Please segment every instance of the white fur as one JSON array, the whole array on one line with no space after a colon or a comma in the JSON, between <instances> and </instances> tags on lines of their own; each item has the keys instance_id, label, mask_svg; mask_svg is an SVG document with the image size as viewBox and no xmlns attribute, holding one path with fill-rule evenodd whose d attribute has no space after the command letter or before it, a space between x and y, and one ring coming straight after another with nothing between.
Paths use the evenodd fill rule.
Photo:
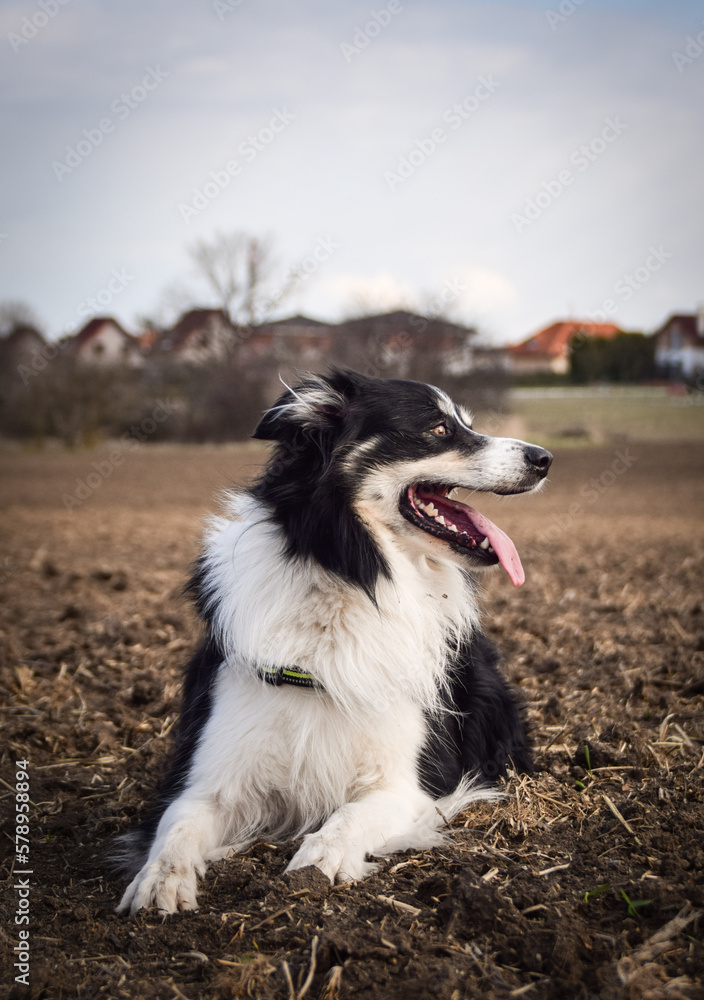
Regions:
<instances>
[{"instance_id":1,"label":"white fur","mask_svg":"<svg viewBox=\"0 0 704 1000\"><path fill-rule=\"evenodd\" d=\"M228 845L240 849L264 831L271 837L307 834L289 869L315 864L332 879L360 878L372 869L365 856L438 844L443 820L491 791L465 783L456 794L436 803L418 786L417 757L425 738L424 710L436 708L438 691L446 679L446 642L476 625L478 614L472 587L462 569L451 560L407 550L382 536L381 542L392 567L393 581L379 581L376 608L362 591L315 566L283 559L281 534L250 496L231 499L230 517L214 520L206 543L207 579L225 599L218 607L216 626L226 654L213 693L213 708L191 766L187 788L164 813L147 862L127 890L120 905L121 911L155 905L167 912L196 906L196 876L203 873L208 857L221 856ZM294 664L313 674L326 692L269 686L253 674L256 663Z\"/></svg>"},{"instance_id":2,"label":"white fur","mask_svg":"<svg viewBox=\"0 0 704 1000\"><path fill-rule=\"evenodd\" d=\"M425 713L435 710L448 674L448 648L478 625L479 613L467 559L433 536L410 525L398 511L399 482L431 480L497 490L515 484L523 461L519 442L499 440L482 449L476 460L458 454L404 463L366 474L355 504L390 567L390 578L378 578L375 605L362 590L312 563L285 557L283 532L270 520L268 511L248 494L229 497L226 515L212 520L206 541L206 590L216 594L214 625L224 655L212 695L212 710L194 755L185 789L163 813L148 859L124 894L119 911L155 905L166 912L196 908L196 877L204 873L207 860L246 846L262 832L271 837L306 835L288 870L316 864L331 880L361 878L375 867L365 857L439 844L444 821L476 799L495 797L496 793L465 780L452 795L436 802L420 788L417 770L418 755L427 735ZM316 677L325 691L270 686L256 675L257 664L296 666Z\"/></svg>"},{"instance_id":3,"label":"white fur","mask_svg":"<svg viewBox=\"0 0 704 1000\"><path fill-rule=\"evenodd\" d=\"M367 519L390 565L392 578L377 581L376 608L359 587L348 584L313 563L291 562L282 556L283 538L254 500L246 496L231 498L230 517L213 520L206 544L208 578L219 598L214 624L232 670L249 672L256 663L296 665L315 676L341 710L352 717L379 712L400 694L424 708L435 706L438 688L445 676L445 643L478 624L478 610L466 573L446 545L442 562L427 557L434 546L425 544L425 549L399 545L391 532ZM433 538L415 530L412 534L422 540Z\"/></svg>"},{"instance_id":4,"label":"white fur","mask_svg":"<svg viewBox=\"0 0 704 1000\"><path fill-rule=\"evenodd\" d=\"M456 403L442 390L436 387L433 387L437 395L439 403L440 409L444 411L451 420L455 421L466 430L471 430L473 423L473 414L464 406Z\"/></svg>"},{"instance_id":5,"label":"white fur","mask_svg":"<svg viewBox=\"0 0 704 1000\"><path fill-rule=\"evenodd\" d=\"M293 418L302 426L314 426L320 422L320 407L331 407L335 409L341 409L344 404L344 397L332 389L327 381L323 377L311 375L309 379L309 384L303 389L297 390L290 387L281 378L280 380L292 397L289 401L275 406L270 409L270 414L287 415Z\"/></svg>"}]
</instances>

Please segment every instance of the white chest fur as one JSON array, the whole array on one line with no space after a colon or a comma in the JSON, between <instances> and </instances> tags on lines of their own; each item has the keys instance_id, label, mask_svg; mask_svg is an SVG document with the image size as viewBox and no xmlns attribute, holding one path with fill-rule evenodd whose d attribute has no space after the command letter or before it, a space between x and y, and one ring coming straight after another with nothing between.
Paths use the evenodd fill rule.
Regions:
<instances>
[{"instance_id":1,"label":"white chest fur","mask_svg":"<svg viewBox=\"0 0 704 1000\"><path fill-rule=\"evenodd\" d=\"M228 662L237 670L248 672L259 662L279 666L298 666L317 678L341 711L360 722L360 716L382 714L402 697L428 710L436 705L438 693L446 679L448 648L476 625L478 617L474 591L468 576L453 562L399 546L393 536L376 538L391 569L391 579L379 578L375 603L361 590L314 564L285 558L280 530L265 518L265 512L247 496L232 500L233 519L215 518L206 541L206 586L218 599L213 602L215 628Z\"/></svg>"}]
</instances>

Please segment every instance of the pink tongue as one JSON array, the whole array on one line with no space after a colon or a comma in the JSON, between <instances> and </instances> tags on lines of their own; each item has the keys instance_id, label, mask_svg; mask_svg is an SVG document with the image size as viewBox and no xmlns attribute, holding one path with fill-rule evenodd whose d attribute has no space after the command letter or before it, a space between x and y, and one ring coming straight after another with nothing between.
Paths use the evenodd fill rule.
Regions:
<instances>
[{"instance_id":1,"label":"pink tongue","mask_svg":"<svg viewBox=\"0 0 704 1000\"><path fill-rule=\"evenodd\" d=\"M521 586L525 581L525 575L518 552L513 542L507 534L486 517L472 508L464 505L467 510L471 512L471 521L488 539L498 558L500 563L508 574L514 586Z\"/></svg>"}]
</instances>

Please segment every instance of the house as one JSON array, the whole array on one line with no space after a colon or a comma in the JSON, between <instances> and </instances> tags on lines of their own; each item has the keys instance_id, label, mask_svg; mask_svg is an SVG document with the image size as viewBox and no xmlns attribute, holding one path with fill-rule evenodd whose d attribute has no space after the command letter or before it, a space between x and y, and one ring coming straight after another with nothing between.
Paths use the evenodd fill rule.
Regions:
<instances>
[{"instance_id":1,"label":"house","mask_svg":"<svg viewBox=\"0 0 704 1000\"><path fill-rule=\"evenodd\" d=\"M393 377L403 377L431 364L436 374L463 375L472 368L472 340L476 331L436 318L428 318L400 310L346 321L339 323L327 323L299 315L267 323L244 332L239 360L243 367L259 361L281 366L286 375L296 370L320 369L330 364L344 365L372 374Z\"/></svg>"},{"instance_id":2,"label":"house","mask_svg":"<svg viewBox=\"0 0 704 1000\"><path fill-rule=\"evenodd\" d=\"M109 317L96 317L89 321L76 335L65 340L63 345L67 355L72 357L81 364L104 367L121 365L134 368L144 365L144 357L140 346L139 339L126 332L117 321Z\"/></svg>"},{"instance_id":3,"label":"house","mask_svg":"<svg viewBox=\"0 0 704 1000\"><path fill-rule=\"evenodd\" d=\"M485 344L476 344L473 349L473 371L482 371L495 373L499 372L508 374L512 371L510 357L507 348L494 346Z\"/></svg>"},{"instance_id":4,"label":"house","mask_svg":"<svg viewBox=\"0 0 704 1000\"><path fill-rule=\"evenodd\" d=\"M239 368L262 380L268 398L274 399L282 389L281 382L288 383L297 378L302 371L322 371L339 358L335 356L334 344L336 339L336 326L300 314L283 319L266 322L259 326L238 328L238 346L236 352L236 360Z\"/></svg>"},{"instance_id":5,"label":"house","mask_svg":"<svg viewBox=\"0 0 704 1000\"><path fill-rule=\"evenodd\" d=\"M4 370L18 369L21 365L31 365L34 359L43 357L47 346L43 337L34 327L27 325L21 325L13 328L10 333L0 339L0 367Z\"/></svg>"},{"instance_id":6,"label":"house","mask_svg":"<svg viewBox=\"0 0 704 1000\"><path fill-rule=\"evenodd\" d=\"M439 317L426 317L403 310L394 311L347 321L337 326L337 348L342 362L380 376L407 377L412 373L417 377L433 378L443 375L458 377L467 374L473 367L473 340L476 336L476 330L449 321Z\"/></svg>"},{"instance_id":7,"label":"house","mask_svg":"<svg viewBox=\"0 0 704 1000\"><path fill-rule=\"evenodd\" d=\"M655 360L657 368L671 378L693 378L699 373L704 373L704 307L700 307L696 314L673 314L655 333Z\"/></svg>"},{"instance_id":8,"label":"house","mask_svg":"<svg viewBox=\"0 0 704 1000\"><path fill-rule=\"evenodd\" d=\"M475 330L437 317L426 317L401 310L331 324L299 314L253 326L235 326L221 309L193 309L183 315L171 329L161 331L147 330L139 338L126 333L115 320L105 317L93 319L74 337L64 342L66 352L85 364L124 364L131 367L169 363L196 365L231 362L241 370L288 378L303 370L320 370L331 364L345 365L384 377L413 377L424 378L461 377L473 369Z\"/></svg>"},{"instance_id":9,"label":"house","mask_svg":"<svg viewBox=\"0 0 704 1000\"><path fill-rule=\"evenodd\" d=\"M303 369L313 369L323 366L330 361L331 352L333 344L333 325L298 314L288 318L266 322L260 326L240 331L240 339L247 349L242 352L241 360L243 364L263 359Z\"/></svg>"},{"instance_id":10,"label":"house","mask_svg":"<svg viewBox=\"0 0 704 1000\"><path fill-rule=\"evenodd\" d=\"M532 374L547 373L564 374L568 371L570 346L575 339L585 337L610 339L622 332L616 325L569 320L556 322L532 335L525 341L507 348L513 374Z\"/></svg>"},{"instance_id":11,"label":"house","mask_svg":"<svg viewBox=\"0 0 704 1000\"><path fill-rule=\"evenodd\" d=\"M237 341L237 333L225 312L219 309L202 309L198 308L185 313L172 329L164 331L156 337L151 336L150 358L154 360L164 360L195 365L221 361L228 357Z\"/></svg>"}]
</instances>

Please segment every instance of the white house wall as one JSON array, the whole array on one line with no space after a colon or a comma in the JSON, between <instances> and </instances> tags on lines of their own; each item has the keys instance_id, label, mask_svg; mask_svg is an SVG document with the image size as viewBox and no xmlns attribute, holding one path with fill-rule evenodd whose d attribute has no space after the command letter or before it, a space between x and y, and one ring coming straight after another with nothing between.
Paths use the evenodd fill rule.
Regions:
<instances>
[{"instance_id":1,"label":"white house wall","mask_svg":"<svg viewBox=\"0 0 704 1000\"><path fill-rule=\"evenodd\" d=\"M79 350L78 357L82 362L93 365L108 366L121 364L135 367L143 363L141 356L120 330L114 326L105 325L85 344Z\"/></svg>"},{"instance_id":2,"label":"white house wall","mask_svg":"<svg viewBox=\"0 0 704 1000\"><path fill-rule=\"evenodd\" d=\"M686 345L680 348L656 347L655 357L657 366L666 369L678 369L686 377L691 377L698 370L704 369L704 348L692 345Z\"/></svg>"}]
</instances>

